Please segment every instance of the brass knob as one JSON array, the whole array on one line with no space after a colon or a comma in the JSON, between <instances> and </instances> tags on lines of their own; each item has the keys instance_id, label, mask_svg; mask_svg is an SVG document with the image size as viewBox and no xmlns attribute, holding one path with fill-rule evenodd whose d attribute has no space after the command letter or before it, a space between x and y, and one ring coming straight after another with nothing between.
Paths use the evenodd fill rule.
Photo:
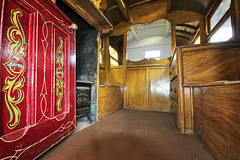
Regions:
<instances>
[{"instance_id":1,"label":"brass knob","mask_svg":"<svg viewBox=\"0 0 240 160\"><path fill-rule=\"evenodd\" d=\"M69 29L76 30L78 29L78 26L74 23L69 26L68 27Z\"/></svg>"}]
</instances>

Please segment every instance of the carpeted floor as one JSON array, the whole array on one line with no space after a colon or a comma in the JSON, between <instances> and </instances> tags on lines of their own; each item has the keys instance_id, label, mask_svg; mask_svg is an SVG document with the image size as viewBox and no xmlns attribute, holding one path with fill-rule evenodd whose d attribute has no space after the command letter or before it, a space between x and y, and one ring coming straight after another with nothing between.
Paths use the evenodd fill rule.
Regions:
<instances>
[{"instance_id":1,"label":"carpeted floor","mask_svg":"<svg viewBox=\"0 0 240 160\"><path fill-rule=\"evenodd\" d=\"M175 125L171 114L167 113L143 111L128 110L124 109L91 126L71 136L52 149L52 150L43 155L40 159L49 160L210 160L212 159L209 154L205 151L200 143L195 136L189 135L183 135L179 133Z\"/></svg>"}]
</instances>

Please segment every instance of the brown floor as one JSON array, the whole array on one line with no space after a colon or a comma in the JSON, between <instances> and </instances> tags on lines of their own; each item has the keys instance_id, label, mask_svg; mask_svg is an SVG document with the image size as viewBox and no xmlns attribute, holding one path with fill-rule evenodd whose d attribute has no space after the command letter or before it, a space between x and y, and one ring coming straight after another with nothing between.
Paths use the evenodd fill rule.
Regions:
<instances>
[{"instance_id":1,"label":"brown floor","mask_svg":"<svg viewBox=\"0 0 240 160\"><path fill-rule=\"evenodd\" d=\"M124 109L93 125L71 136L57 146L49 152L48 152L40 159L49 160L210 160L211 158L207 152L203 148L195 136L179 134L172 117L170 113L165 113L144 111L126 110Z\"/></svg>"}]
</instances>

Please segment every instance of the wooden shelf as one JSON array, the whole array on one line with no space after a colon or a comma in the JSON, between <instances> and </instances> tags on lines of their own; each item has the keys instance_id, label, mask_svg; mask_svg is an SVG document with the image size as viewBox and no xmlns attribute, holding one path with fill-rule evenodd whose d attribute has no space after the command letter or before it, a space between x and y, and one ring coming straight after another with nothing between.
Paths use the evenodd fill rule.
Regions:
<instances>
[{"instance_id":1,"label":"wooden shelf","mask_svg":"<svg viewBox=\"0 0 240 160\"><path fill-rule=\"evenodd\" d=\"M67 4L74 10L84 19L92 26L98 31L104 33L108 33L111 29L112 31L113 26L112 25L104 15L91 1L87 0L65 0L63 1Z\"/></svg>"}]
</instances>

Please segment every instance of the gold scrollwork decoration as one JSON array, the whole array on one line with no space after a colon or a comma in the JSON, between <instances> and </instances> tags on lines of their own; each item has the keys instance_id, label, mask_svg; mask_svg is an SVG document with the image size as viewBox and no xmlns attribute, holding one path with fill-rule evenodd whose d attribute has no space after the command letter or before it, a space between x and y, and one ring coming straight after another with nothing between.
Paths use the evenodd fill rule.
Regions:
<instances>
[{"instance_id":1,"label":"gold scrollwork decoration","mask_svg":"<svg viewBox=\"0 0 240 160\"><path fill-rule=\"evenodd\" d=\"M56 72L56 95L58 98L56 102L57 107L57 111L60 112L62 111L62 107L63 93L64 78L63 63L64 59L63 46L63 41L61 37L58 37L58 38L60 42L59 46L57 47L56 58L56 65L57 63Z\"/></svg>"},{"instance_id":2,"label":"gold scrollwork decoration","mask_svg":"<svg viewBox=\"0 0 240 160\"><path fill-rule=\"evenodd\" d=\"M3 65L9 74L10 75L5 78L5 84L3 87L2 91L5 92L4 97L5 102L10 115L9 121L7 125L9 129L13 129L14 128L19 124L20 120L21 112L17 105L21 103L24 99L24 92L22 88L24 86L25 80L24 73L26 70L26 63L24 59L26 55L26 51L27 47L24 31L20 22L19 17L22 17L23 15L22 11L19 9L12 9L11 12L10 20L12 24L12 25L7 31L7 37L10 42L8 46L9 50L9 57L7 62L3 64Z\"/></svg>"}]
</instances>

